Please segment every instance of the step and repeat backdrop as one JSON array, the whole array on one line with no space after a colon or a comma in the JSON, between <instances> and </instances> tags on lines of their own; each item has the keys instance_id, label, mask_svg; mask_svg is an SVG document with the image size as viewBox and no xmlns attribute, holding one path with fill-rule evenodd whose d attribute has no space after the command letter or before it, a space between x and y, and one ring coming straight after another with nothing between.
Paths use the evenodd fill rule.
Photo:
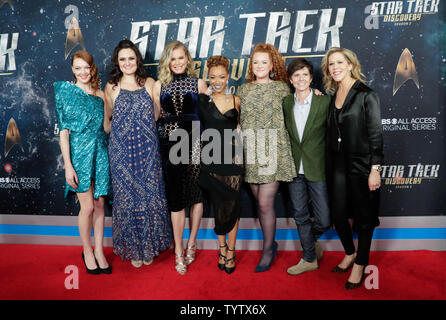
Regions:
<instances>
[{"instance_id":1,"label":"step and repeat backdrop","mask_svg":"<svg viewBox=\"0 0 446 320\"><path fill-rule=\"evenodd\" d=\"M284 56L287 64L295 57L304 57L313 62L316 70L313 87L323 90L320 66L323 54L332 46L346 47L357 53L370 87L380 94L385 157L382 175L381 216L433 216L446 214L445 148L446 28L444 0L375 1L370 0L274 1L213 1L150 1L144 0L122 1L56 0L48 1L0 0L0 214L73 216L78 213L79 205L74 198L64 202L64 167L59 145L59 131L56 119L53 85L55 81L72 80L70 61L72 54L79 49L85 49L95 56L103 89L107 81L113 49L121 39L130 39L138 45L150 76L156 79L158 62L166 42L177 39L187 45L194 60L197 73L202 79L207 79L206 60L213 55L224 55L230 59L230 86L233 93L245 80L249 57L255 45L261 42L274 44ZM288 217L286 188L282 186L276 200L278 217ZM243 193L243 217L255 217L249 189L245 187ZM208 210L204 216L212 216Z\"/></svg>"}]
</instances>

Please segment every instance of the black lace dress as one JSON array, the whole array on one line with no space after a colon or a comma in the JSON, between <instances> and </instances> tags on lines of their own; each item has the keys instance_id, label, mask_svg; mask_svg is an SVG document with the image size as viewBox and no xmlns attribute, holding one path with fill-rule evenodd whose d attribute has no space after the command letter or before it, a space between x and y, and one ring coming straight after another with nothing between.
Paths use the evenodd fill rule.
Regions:
<instances>
[{"instance_id":1,"label":"black lace dress","mask_svg":"<svg viewBox=\"0 0 446 320\"><path fill-rule=\"evenodd\" d=\"M238 113L235 107L222 114L207 95L199 94L199 116L204 130L203 135L202 161L200 179L200 185L209 199L215 220L215 232L219 235L223 235L231 231L240 215L240 190L243 179L243 170L242 159L243 150L237 135Z\"/></svg>"},{"instance_id":2,"label":"black lace dress","mask_svg":"<svg viewBox=\"0 0 446 320\"><path fill-rule=\"evenodd\" d=\"M166 195L169 208L170 211L178 211L188 208L192 205L198 203L203 202L203 195L198 183L200 172L200 154L201 150L200 137L200 122L198 116L198 78L194 77L190 77L185 74L175 75L173 81L166 86L162 86L160 95L161 111L161 117L158 122L158 129L161 151L166 187Z\"/></svg>"}]
</instances>

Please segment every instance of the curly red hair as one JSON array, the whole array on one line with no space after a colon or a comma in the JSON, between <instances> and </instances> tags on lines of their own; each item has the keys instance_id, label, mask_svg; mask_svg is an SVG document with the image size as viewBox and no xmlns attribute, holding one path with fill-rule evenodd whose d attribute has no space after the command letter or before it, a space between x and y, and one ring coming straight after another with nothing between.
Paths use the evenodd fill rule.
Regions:
<instances>
[{"instance_id":1,"label":"curly red hair","mask_svg":"<svg viewBox=\"0 0 446 320\"><path fill-rule=\"evenodd\" d=\"M273 75L272 80L281 81L288 84L288 81L284 59L277 49L271 44L260 43L256 45L256 46L250 57L250 62L248 65L248 69L246 79L247 82L252 82L256 80L256 78L252 70L252 59L255 53L259 52L268 53L273 64L272 73Z\"/></svg>"}]
</instances>

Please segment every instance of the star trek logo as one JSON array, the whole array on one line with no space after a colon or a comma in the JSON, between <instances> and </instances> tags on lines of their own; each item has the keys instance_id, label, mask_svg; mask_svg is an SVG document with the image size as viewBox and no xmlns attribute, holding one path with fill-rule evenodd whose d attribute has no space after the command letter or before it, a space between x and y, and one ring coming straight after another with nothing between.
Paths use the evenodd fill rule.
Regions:
<instances>
[{"instance_id":1,"label":"star trek logo","mask_svg":"<svg viewBox=\"0 0 446 320\"><path fill-rule=\"evenodd\" d=\"M2 8L5 3L8 3L11 9L14 10L13 3L12 5L12 0L0 0L0 8Z\"/></svg>"},{"instance_id":2,"label":"star trek logo","mask_svg":"<svg viewBox=\"0 0 446 320\"><path fill-rule=\"evenodd\" d=\"M411 55L410 51L406 48L402 53L399 60L395 73L393 89L393 95L397 94L396 93L403 84L410 79L413 80L418 89L420 87L416 70L414 62Z\"/></svg>"},{"instance_id":3,"label":"star trek logo","mask_svg":"<svg viewBox=\"0 0 446 320\"><path fill-rule=\"evenodd\" d=\"M84 40L79 25L78 21L74 16L71 20L69 29L68 29L66 41L65 56L66 60L70 53L77 45L81 45L81 47L85 50Z\"/></svg>"},{"instance_id":4,"label":"star trek logo","mask_svg":"<svg viewBox=\"0 0 446 320\"><path fill-rule=\"evenodd\" d=\"M12 118L11 118L8 124L5 141L5 151L4 149L5 154L5 158L6 158L8 154L15 145L17 144L21 147L22 151L23 152L24 152L23 145L22 147L21 137L16 123L14 119Z\"/></svg>"},{"instance_id":5,"label":"star trek logo","mask_svg":"<svg viewBox=\"0 0 446 320\"><path fill-rule=\"evenodd\" d=\"M440 164L425 164L417 163L419 164L397 165L394 164L390 165L383 165L382 168L381 177L384 181L385 185L389 186L393 186L399 189L411 189L413 185L420 185L424 181L431 181L439 179Z\"/></svg>"},{"instance_id":6,"label":"star trek logo","mask_svg":"<svg viewBox=\"0 0 446 320\"><path fill-rule=\"evenodd\" d=\"M389 22L394 23L395 26L407 26L412 24L412 22L419 21L421 20L423 15L437 14L439 11L440 0L407 0L405 1L386 1L374 2L372 3L370 12L372 17L383 17L382 21L386 23Z\"/></svg>"}]
</instances>

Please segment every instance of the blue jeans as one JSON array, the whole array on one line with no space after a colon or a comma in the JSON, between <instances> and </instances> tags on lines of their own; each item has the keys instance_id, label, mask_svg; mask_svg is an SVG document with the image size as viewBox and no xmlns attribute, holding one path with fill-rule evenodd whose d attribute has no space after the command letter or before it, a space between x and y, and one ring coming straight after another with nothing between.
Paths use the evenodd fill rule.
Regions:
<instances>
[{"instance_id":1,"label":"blue jeans","mask_svg":"<svg viewBox=\"0 0 446 320\"><path fill-rule=\"evenodd\" d=\"M315 242L330 226L330 214L328 200L327 186L325 181L316 182L308 181L303 175L299 175L288 185L290 195L292 212L296 223L303 251L303 259L308 262L312 262L316 259L315 250ZM310 216L310 212L308 206L308 199L311 199L314 213L314 220Z\"/></svg>"}]
</instances>

